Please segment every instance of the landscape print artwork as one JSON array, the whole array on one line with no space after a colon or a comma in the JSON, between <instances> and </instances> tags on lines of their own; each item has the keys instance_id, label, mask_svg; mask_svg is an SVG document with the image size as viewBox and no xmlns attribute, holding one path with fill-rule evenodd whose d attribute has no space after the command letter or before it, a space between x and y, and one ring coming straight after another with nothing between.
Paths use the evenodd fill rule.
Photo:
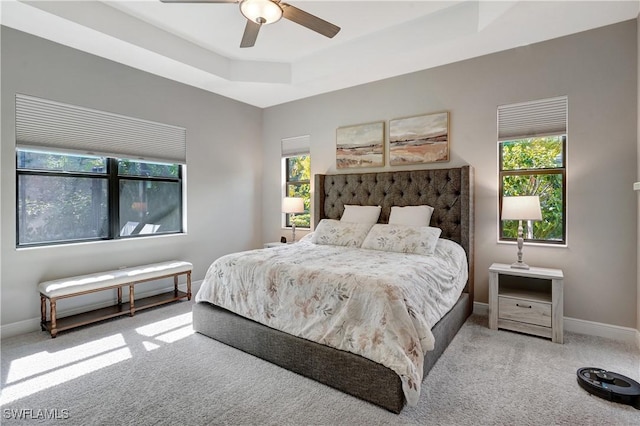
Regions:
<instances>
[{"instance_id":1,"label":"landscape print artwork","mask_svg":"<svg viewBox=\"0 0 640 426\"><path fill-rule=\"evenodd\" d=\"M390 120L389 138L390 144L390 165L399 165L449 161L449 112L436 113L412 117Z\"/></svg>"},{"instance_id":2,"label":"landscape print artwork","mask_svg":"<svg viewBox=\"0 0 640 426\"><path fill-rule=\"evenodd\" d=\"M336 132L336 164L338 169L347 168L384 166L384 122L371 123L338 128Z\"/></svg>"}]
</instances>

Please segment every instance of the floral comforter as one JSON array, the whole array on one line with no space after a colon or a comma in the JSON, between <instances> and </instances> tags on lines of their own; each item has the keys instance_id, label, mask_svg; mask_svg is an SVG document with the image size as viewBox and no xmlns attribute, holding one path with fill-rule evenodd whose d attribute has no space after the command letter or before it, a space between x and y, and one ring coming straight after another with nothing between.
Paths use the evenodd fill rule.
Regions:
<instances>
[{"instance_id":1,"label":"floral comforter","mask_svg":"<svg viewBox=\"0 0 640 426\"><path fill-rule=\"evenodd\" d=\"M230 254L217 259L210 267L196 298L197 303L206 301L281 331L342 350L354 353L384 365L400 375L406 400L409 405L417 405L423 376L423 360L425 352L434 349L434 338L430 328L455 304L467 281L468 270L466 257L463 248L450 240L439 239L434 256L427 256L327 245L313 244L309 235L295 244Z\"/></svg>"}]
</instances>

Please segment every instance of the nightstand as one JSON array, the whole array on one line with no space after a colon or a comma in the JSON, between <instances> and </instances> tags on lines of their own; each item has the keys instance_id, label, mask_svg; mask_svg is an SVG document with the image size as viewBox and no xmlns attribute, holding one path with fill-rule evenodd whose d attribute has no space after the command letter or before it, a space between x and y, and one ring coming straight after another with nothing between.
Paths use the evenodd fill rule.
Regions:
<instances>
[{"instance_id":1,"label":"nightstand","mask_svg":"<svg viewBox=\"0 0 640 426\"><path fill-rule=\"evenodd\" d=\"M508 264L493 263L489 269L489 328L510 330L548 338L557 343L563 343L563 271L558 269L531 267L527 270L512 268Z\"/></svg>"}]
</instances>

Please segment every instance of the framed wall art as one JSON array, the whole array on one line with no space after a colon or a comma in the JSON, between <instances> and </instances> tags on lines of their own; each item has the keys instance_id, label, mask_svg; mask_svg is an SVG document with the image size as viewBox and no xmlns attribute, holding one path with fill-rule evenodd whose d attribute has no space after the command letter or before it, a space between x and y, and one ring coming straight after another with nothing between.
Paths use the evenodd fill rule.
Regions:
<instances>
[{"instance_id":1,"label":"framed wall art","mask_svg":"<svg viewBox=\"0 0 640 426\"><path fill-rule=\"evenodd\" d=\"M389 146L390 165L400 165L439 162L449 161L449 112L440 112L431 114L390 120L389 127Z\"/></svg>"},{"instance_id":2,"label":"framed wall art","mask_svg":"<svg viewBox=\"0 0 640 426\"><path fill-rule=\"evenodd\" d=\"M378 122L342 127L338 128L336 132L336 165L338 169L346 168L367 167L376 167L384 165L384 143L385 135L384 122Z\"/></svg>"}]
</instances>

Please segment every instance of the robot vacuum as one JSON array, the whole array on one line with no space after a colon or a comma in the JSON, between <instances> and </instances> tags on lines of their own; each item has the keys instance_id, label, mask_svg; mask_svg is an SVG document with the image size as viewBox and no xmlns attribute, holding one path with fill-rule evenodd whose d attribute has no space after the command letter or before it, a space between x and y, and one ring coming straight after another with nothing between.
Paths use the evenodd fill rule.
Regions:
<instances>
[{"instance_id":1,"label":"robot vacuum","mask_svg":"<svg viewBox=\"0 0 640 426\"><path fill-rule=\"evenodd\" d=\"M640 410L640 384L637 382L625 376L598 368L586 367L577 370L577 380L579 385L588 392L601 398L614 402L626 404L630 405L639 410Z\"/></svg>"}]
</instances>

